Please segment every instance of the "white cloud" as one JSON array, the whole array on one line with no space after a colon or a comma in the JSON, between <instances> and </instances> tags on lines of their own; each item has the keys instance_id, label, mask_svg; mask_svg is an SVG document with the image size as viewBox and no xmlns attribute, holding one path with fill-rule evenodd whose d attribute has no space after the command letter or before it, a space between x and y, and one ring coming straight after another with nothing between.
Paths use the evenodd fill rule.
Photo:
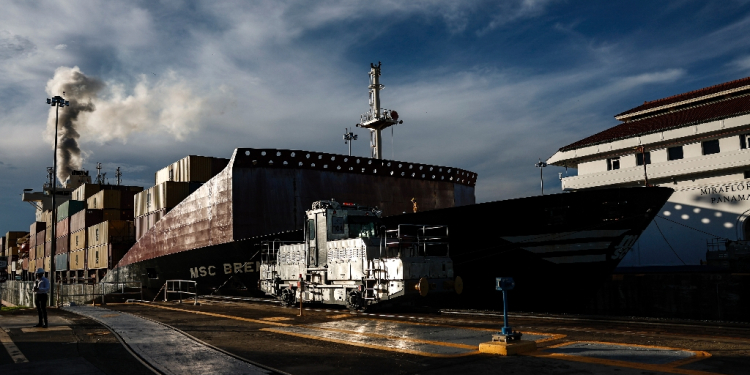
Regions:
<instances>
[{"instance_id":1,"label":"white cloud","mask_svg":"<svg viewBox=\"0 0 750 375\"><path fill-rule=\"evenodd\" d=\"M55 46L54 49L59 50L63 50L67 49L68 46L65 44L59 44Z\"/></svg>"}]
</instances>

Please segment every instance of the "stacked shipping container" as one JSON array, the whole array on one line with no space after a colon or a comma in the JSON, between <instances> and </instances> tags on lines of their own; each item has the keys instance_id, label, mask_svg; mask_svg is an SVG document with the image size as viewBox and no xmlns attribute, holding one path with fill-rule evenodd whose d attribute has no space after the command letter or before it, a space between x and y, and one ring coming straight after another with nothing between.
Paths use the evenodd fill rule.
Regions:
<instances>
[{"instance_id":1,"label":"stacked shipping container","mask_svg":"<svg viewBox=\"0 0 750 375\"><path fill-rule=\"evenodd\" d=\"M110 268L120 260L124 254L133 244L135 235L133 222L129 221L111 220L89 227L87 230L88 238L87 263L88 269L105 269Z\"/></svg>"},{"instance_id":2,"label":"stacked shipping container","mask_svg":"<svg viewBox=\"0 0 750 375\"><path fill-rule=\"evenodd\" d=\"M135 196L134 205L136 239L139 239L169 211L200 187L204 183L220 172L227 166L229 159L190 155L160 170L155 173L155 186L143 191Z\"/></svg>"}]
</instances>

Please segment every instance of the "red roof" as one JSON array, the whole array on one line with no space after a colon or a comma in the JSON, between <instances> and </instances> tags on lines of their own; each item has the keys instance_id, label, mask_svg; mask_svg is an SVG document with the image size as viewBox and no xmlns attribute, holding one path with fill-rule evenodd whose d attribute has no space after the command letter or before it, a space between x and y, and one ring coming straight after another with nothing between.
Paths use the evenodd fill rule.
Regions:
<instances>
[{"instance_id":1,"label":"red roof","mask_svg":"<svg viewBox=\"0 0 750 375\"><path fill-rule=\"evenodd\" d=\"M561 148L560 151L566 151L617 140L666 130L740 115L750 113L750 96L741 96L726 100L718 101L652 117L620 124L601 132Z\"/></svg>"},{"instance_id":2,"label":"red roof","mask_svg":"<svg viewBox=\"0 0 750 375\"><path fill-rule=\"evenodd\" d=\"M701 97L741 87L750 85L750 77L744 78L712 86L660 99L644 103L644 104L614 116L617 117L629 114L667 105Z\"/></svg>"}]
</instances>

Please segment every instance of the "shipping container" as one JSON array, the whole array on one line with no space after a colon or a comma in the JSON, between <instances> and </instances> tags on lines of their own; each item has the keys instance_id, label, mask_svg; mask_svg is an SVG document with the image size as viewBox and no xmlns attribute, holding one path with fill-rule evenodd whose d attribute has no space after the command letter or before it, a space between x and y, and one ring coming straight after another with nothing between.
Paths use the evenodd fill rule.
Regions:
<instances>
[{"instance_id":1,"label":"shipping container","mask_svg":"<svg viewBox=\"0 0 750 375\"><path fill-rule=\"evenodd\" d=\"M8 249L4 251L4 256L8 257L16 255L17 256L19 252L19 248L16 246L12 247L8 247Z\"/></svg>"},{"instance_id":2,"label":"shipping container","mask_svg":"<svg viewBox=\"0 0 750 375\"><path fill-rule=\"evenodd\" d=\"M87 249L80 249L82 250L71 251L69 254L69 270L82 270L86 269L86 261Z\"/></svg>"},{"instance_id":3,"label":"shipping container","mask_svg":"<svg viewBox=\"0 0 750 375\"><path fill-rule=\"evenodd\" d=\"M69 254L67 253L63 253L61 254L56 254L54 258L55 258L55 270L58 271L67 271L68 269L68 264Z\"/></svg>"},{"instance_id":4,"label":"shipping container","mask_svg":"<svg viewBox=\"0 0 750 375\"><path fill-rule=\"evenodd\" d=\"M70 249L70 238L69 236L65 236L57 239L55 244L56 248L55 254L57 254L68 253Z\"/></svg>"},{"instance_id":5,"label":"shipping container","mask_svg":"<svg viewBox=\"0 0 750 375\"><path fill-rule=\"evenodd\" d=\"M42 230L41 232L37 233L35 243L37 247L45 242L46 242L46 230Z\"/></svg>"},{"instance_id":6,"label":"shipping container","mask_svg":"<svg viewBox=\"0 0 750 375\"><path fill-rule=\"evenodd\" d=\"M122 258L129 248L122 244L111 243L92 247L88 247L87 262L88 269L109 269L115 266Z\"/></svg>"},{"instance_id":7,"label":"shipping container","mask_svg":"<svg viewBox=\"0 0 750 375\"><path fill-rule=\"evenodd\" d=\"M133 210L106 209L102 210L102 221L115 220L132 221L134 218L133 214Z\"/></svg>"},{"instance_id":8,"label":"shipping container","mask_svg":"<svg viewBox=\"0 0 750 375\"><path fill-rule=\"evenodd\" d=\"M38 246L36 246L34 247L29 249L28 258L31 260L33 260L37 258L37 250Z\"/></svg>"},{"instance_id":9,"label":"shipping container","mask_svg":"<svg viewBox=\"0 0 750 375\"><path fill-rule=\"evenodd\" d=\"M190 194L191 183L185 182L163 182L136 195L135 202L135 207L134 211L135 217L142 216L152 212L164 209L168 210L176 206ZM191 184L195 189L200 185Z\"/></svg>"},{"instance_id":10,"label":"shipping container","mask_svg":"<svg viewBox=\"0 0 750 375\"><path fill-rule=\"evenodd\" d=\"M149 230L148 223L148 216L150 215L145 215L143 216L135 217L134 224L136 235L136 241L141 239L140 238Z\"/></svg>"},{"instance_id":11,"label":"shipping container","mask_svg":"<svg viewBox=\"0 0 750 375\"><path fill-rule=\"evenodd\" d=\"M45 229L47 229L51 226L52 220L52 211L50 210L45 210L47 211L43 211L42 217L43 215L43 220L42 220L45 224Z\"/></svg>"},{"instance_id":12,"label":"shipping container","mask_svg":"<svg viewBox=\"0 0 750 375\"><path fill-rule=\"evenodd\" d=\"M80 250L87 247L87 229L83 229L78 231L71 233L70 238L70 251Z\"/></svg>"},{"instance_id":13,"label":"shipping container","mask_svg":"<svg viewBox=\"0 0 750 375\"><path fill-rule=\"evenodd\" d=\"M56 225L56 230L55 234L56 238L60 238L64 236L68 236L70 232L70 217L69 217L59 221Z\"/></svg>"},{"instance_id":14,"label":"shipping container","mask_svg":"<svg viewBox=\"0 0 750 375\"><path fill-rule=\"evenodd\" d=\"M190 155L160 170L155 173L155 185L170 181L177 182L206 182L226 167L229 160L217 158L201 156Z\"/></svg>"},{"instance_id":15,"label":"shipping container","mask_svg":"<svg viewBox=\"0 0 750 375\"><path fill-rule=\"evenodd\" d=\"M49 257L51 256L52 244L51 242L46 242L44 245L44 257Z\"/></svg>"},{"instance_id":16,"label":"shipping container","mask_svg":"<svg viewBox=\"0 0 750 375\"><path fill-rule=\"evenodd\" d=\"M87 228L87 243L89 247L93 247L109 243L135 243L135 231L133 222L129 221L114 220L116 221L106 221L91 227Z\"/></svg>"},{"instance_id":17,"label":"shipping container","mask_svg":"<svg viewBox=\"0 0 750 375\"><path fill-rule=\"evenodd\" d=\"M134 213L135 217L139 217L147 215L149 213L149 209L150 195L152 191L150 187L149 189L146 189L142 192L135 194L134 199Z\"/></svg>"},{"instance_id":18,"label":"shipping container","mask_svg":"<svg viewBox=\"0 0 750 375\"><path fill-rule=\"evenodd\" d=\"M89 209L121 209L121 192L118 190L102 190L87 199L87 204Z\"/></svg>"},{"instance_id":19,"label":"shipping container","mask_svg":"<svg viewBox=\"0 0 750 375\"><path fill-rule=\"evenodd\" d=\"M95 184L86 183L81 185L73 191L71 195L71 199L79 201L85 201L93 195L97 193L101 190L101 185Z\"/></svg>"},{"instance_id":20,"label":"shipping container","mask_svg":"<svg viewBox=\"0 0 750 375\"><path fill-rule=\"evenodd\" d=\"M86 202L84 201L72 200L68 200L60 205L57 209L57 222L61 221L86 208Z\"/></svg>"},{"instance_id":21,"label":"shipping container","mask_svg":"<svg viewBox=\"0 0 750 375\"><path fill-rule=\"evenodd\" d=\"M0 256L4 256L6 245L6 237L2 236L4 237L0 237Z\"/></svg>"},{"instance_id":22,"label":"shipping container","mask_svg":"<svg viewBox=\"0 0 750 375\"><path fill-rule=\"evenodd\" d=\"M29 259L27 258L25 259L21 259L20 261L22 270L27 271L28 271Z\"/></svg>"},{"instance_id":23,"label":"shipping container","mask_svg":"<svg viewBox=\"0 0 750 375\"><path fill-rule=\"evenodd\" d=\"M50 242L52 238L52 234L53 230L51 226L47 228L46 228L44 232L45 234L43 243L44 242Z\"/></svg>"},{"instance_id":24,"label":"shipping container","mask_svg":"<svg viewBox=\"0 0 750 375\"><path fill-rule=\"evenodd\" d=\"M29 233L33 235L40 232L46 228L46 223L44 222L39 222L35 221L30 225L30 229Z\"/></svg>"},{"instance_id":25,"label":"shipping container","mask_svg":"<svg viewBox=\"0 0 750 375\"><path fill-rule=\"evenodd\" d=\"M108 245L98 245L100 246L88 247L88 269L97 269L108 268Z\"/></svg>"},{"instance_id":26,"label":"shipping container","mask_svg":"<svg viewBox=\"0 0 750 375\"><path fill-rule=\"evenodd\" d=\"M5 238L4 245L0 252L7 252L10 247L17 247L17 240L26 236L29 232L15 231L10 231L6 233Z\"/></svg>"},{"instance_id":27,"label":"shipping container","mask_svg":"<svg viewBox=\"0 0 750 375\"><path fill-rule=\"evenodd\" d=\"M123 211L127 210L133 212L134 206L134 197L138 192L143 191L142 187L141 190L136 191L130 190L126 190L120 191L121 195L120 207Z\"/></svg>"},{"instance_id":28,"label":"shipping container","mask_svg":"<svg viewBox=\"0 0 750 375\"><path fill-rule=\"evenodd\" d=\"M46 256L43 260L43 267L45 272L50 272L51 270L51 258L50 256Z\"/></svg>"},{"instance_id":29,"label":"shipping container","mask_svg":"<svg viewBox=\"0 0 750 375\"><path fill-rule=\"evenodd\" d=\"M103 220L102 214L102 210L85 209L71 216L70 223L70 232L76 232L82 230L84 230L88 227L101 223Z\"/></svg>"}]
</instances>

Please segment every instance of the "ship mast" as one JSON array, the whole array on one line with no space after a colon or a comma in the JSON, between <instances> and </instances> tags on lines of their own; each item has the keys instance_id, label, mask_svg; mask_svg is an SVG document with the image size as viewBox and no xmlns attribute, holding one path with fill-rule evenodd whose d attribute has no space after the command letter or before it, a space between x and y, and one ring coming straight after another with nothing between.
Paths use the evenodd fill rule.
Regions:
<instances>
[{"instance_id":1,"label":"ship mast","mask_svg":"<svg viewBox=\"0 0 750 375\"><path fill-rule=\"evenodd\" d=\"M404 123L398 120L398 114L395 110L382 109L382 113L380 106L380 97L379 92L385 87L380 83L379 79L381 72L381 62L376 65L371 63L369 93L370 110L360 116L360 123L355 126L366 128L371 131L371 138L373 141L372 148L372 157L376 159L382 159L382 130L394 125Z\"/></svg>"}]
</instances>

